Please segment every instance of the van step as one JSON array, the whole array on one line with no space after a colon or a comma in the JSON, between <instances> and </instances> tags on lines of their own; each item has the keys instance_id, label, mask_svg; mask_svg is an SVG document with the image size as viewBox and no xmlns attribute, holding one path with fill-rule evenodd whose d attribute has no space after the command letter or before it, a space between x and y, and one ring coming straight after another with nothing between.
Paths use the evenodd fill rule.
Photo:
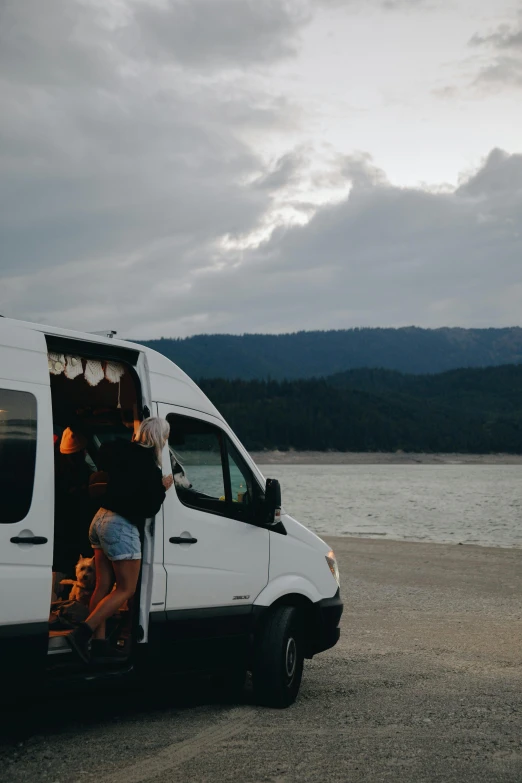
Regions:
<instances>
[{"instance_id":1,"label":"van step","mask_svg":"<svg viewBox=\"0 0 522 783\"><path fill-rule=\"evenodd\" d=\"M67 637L71 631L51 631L49 635L48 648L48 655L64 654L71 653L72 650L67 641Z\"/></svg>"}]
</instances>

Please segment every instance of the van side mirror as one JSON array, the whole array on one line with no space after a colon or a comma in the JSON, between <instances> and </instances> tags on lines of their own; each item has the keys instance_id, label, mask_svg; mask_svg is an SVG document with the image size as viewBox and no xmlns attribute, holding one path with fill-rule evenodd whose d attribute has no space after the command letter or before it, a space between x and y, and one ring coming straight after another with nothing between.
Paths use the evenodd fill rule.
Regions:
<instances>
[{"instance_id":1,"label":"van side mirror","mask_svg":"<svg viewBox=\"0 0 522 783\"><path fill-rule=\"evenodd\" d=\"M273 527L279 525L281 521L280 517L281 511L281 489L279 480L267 478L265 490L264 511L264 524L268 527Z\"/></svg>"}]
</instances>

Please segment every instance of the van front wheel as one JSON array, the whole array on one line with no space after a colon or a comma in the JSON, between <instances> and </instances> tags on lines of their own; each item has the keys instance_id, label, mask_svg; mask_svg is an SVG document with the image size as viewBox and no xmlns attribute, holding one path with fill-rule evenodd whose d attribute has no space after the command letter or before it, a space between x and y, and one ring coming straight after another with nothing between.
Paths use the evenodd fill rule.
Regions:
<instances>
[{"instance_id":1,"label":"van front wheel","mask_svg":"<svg viewBox=\"0 0 522 783\"><path fill-rule=\"evenodd\" d=\"M279 606L271 612L256 639L253 659L252 676L255 700L259 704L271 707L286 707L292 704L297 697L302 679L304 656L301 626L297 608L289 606Z\"/></svg>"}]
</instances>

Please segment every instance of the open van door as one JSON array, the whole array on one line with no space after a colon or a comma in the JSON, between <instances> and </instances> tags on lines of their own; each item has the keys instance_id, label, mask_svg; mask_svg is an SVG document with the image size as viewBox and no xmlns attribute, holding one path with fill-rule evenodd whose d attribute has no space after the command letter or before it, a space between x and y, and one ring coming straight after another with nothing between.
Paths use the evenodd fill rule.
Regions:
<instances>
[{"instance_id":1,"label":"open van door","mask_svg":"<svg viewBox=\"0 0 522 783\"><path fill-rule=\"evenodd\" d=\"M39 684L47 655L49 606L51 601L54 515L54 475L52 414L47 349L44 334L18 326L7 320L0 320L0 700L15 695L17 699Z\"/></svg>"},{"instance_id":2,"label":"open van door","mask_svg":"<svg viewBox=\"0 0 522 783\"><path fill-rule=\"evenodd\" d=\"M159 414L170 423L169 456L164 455L163 466L170 459L172 467L183 467L183 479L176 470L174 486L167 494L163 507L164 541L164 563L167 579L163 617L166 621L163 631L168 639L174 640L178 659L191 667L208 666L209 662L218 669L243 665L254 620L254 601L269 581L269 531L256 523L255 510L262 491L251 469L233 442L225 427L214 416L159 402Z\"/></svg>"}]
</instances>

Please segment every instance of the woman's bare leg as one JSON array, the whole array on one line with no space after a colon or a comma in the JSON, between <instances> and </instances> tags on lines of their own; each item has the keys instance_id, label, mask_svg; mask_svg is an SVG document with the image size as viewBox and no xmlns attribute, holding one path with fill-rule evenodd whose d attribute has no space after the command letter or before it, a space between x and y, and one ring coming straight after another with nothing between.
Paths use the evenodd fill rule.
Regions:
<instances>
[{"instance_id":1,"label":"woman's bare leg","mask_svg":"<svg viewBox=\"0 0 522 783\"><path fill-rule=\"evenodd\" d=\"M114 582L114 574L112 564L100 548L95 550L96 580L96 586L90 601L89 608L90 616L103 599L108 595ZM96 628L92 638L99 639L105 639L105 621L102 621Z\"/></svg>"},{"instance_id":2,"label":"woman's bare leg","mask_svg":"<svg viewBox=\"0 0 522 783\"><path fill-rule=\"evenodd\" d=\"M112 562L112 566L116 580L116 589L104 597L87 619L86 622L93 632L94 632L126 602L134 595L138 581L141 565L141 560L123 560Z\"/></svg>"}]
</instances>

